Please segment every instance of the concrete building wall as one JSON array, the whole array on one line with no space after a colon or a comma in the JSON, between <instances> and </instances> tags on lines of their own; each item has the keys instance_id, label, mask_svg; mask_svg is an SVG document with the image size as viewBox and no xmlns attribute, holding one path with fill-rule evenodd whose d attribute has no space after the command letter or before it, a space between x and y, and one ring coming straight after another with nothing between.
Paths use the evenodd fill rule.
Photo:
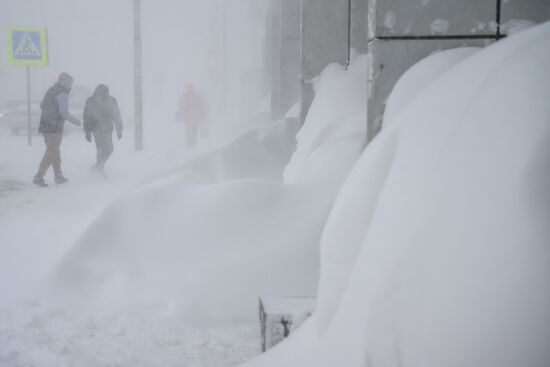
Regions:
<instances>
[{"instance_id":1,"label":"concrete building wall","mask_svg":"<svg viewBox=\"0 0 550 367\"><path fill-rule=\"evenodd\" d=\"M351 0L350 19L350 43L351 49L355 50L356 53L362 54L367 52L367 45L368 41L367 32L367 20L368 8L367 10L368 0Z\"/></svg>"},{"instance_id":2,"label":"concrete building wall","mask_svg":"<svg viewBox=\"0 0 550 367\"><path fill-rule=\"evenodd\" d=\"M302 26L301 31L302 44L301 55L301 89L302 93L301 120L304 121L314 96L312 80L320 74L324 67L331 63L336 62L347 66L349 59L350 37L350 0L302 0L301 15Z\"/></svg>"},{"instance_id":3,"label":"concrete building wall","mask_svg":"<svg viewBox=\"0 0 550 367\"><path fill-rule=\"evenodd\" d=\"M538 22L550 19L550 1L545 0L382 0L368 0L368 47L369 61L368 136L370 140L378 133L382 125L386 99L399 78L410 66L432 53L441 50L464 46L484 46L505 36L513 23L529 21Z\"/></svg>"},{"instance_id":4,"label":"concrete building wall","mask_svg":"<svg viewBox=\"0 0 550 367\"><path fill-rule=\"evenodd\" d=\"M288 110L296 103L300 100L300 79L301 39L300 24L301 20L300 11L300 0L272 0L269 13L268 26L268 40L271 44L267 53L271 61L267 64L270 69L271 113L273 120L277 120L283 117Z\"/></svg>"}]
</instances>

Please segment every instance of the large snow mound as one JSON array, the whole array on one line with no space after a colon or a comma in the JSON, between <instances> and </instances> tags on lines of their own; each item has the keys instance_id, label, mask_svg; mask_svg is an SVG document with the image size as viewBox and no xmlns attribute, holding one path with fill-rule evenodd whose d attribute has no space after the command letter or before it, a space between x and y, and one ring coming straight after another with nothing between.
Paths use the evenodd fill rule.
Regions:
<instances>
[{"instance_id":1,"label":"large snow mound","mask_svg":"<svg viewBox=\"0 0 550 367\"><path fill-rule=\"evenodd\" d=\"M366 85L367 55L358 55L351 64L347 72L342 65L336 64L328 65L314 84L315 98L309 110L303 126L297 135L297 149L285 170L284 175L285 183L294 183L299 181L310 156L319 146L325 142L338 139L344 136L366 133L366 107L367 89Z\"/></svg>"},{"instance_id":2,"label":"large snow mound","mask_svg":"<svg viewBox=\"0 0 550 367\"><path fill-rule=\"evenodd\" d=\"M550 303L550 159L550 73L547 68L550 63L550 23L545 23L480 50L439 75L411 100L365 151L339 195L321 241L322 249L320 296L316 313L294 336L246 366L421 366L540 367L550 365L550 321L548 314Z\"/></svg>"},{"instance_id":3,"label":"large snow mound","mask_svg":"<svg viewBox=\"0 0 550 367\"><path fill-rule=\"evenodd\" d=\"M437 52L411 67L398 81L394 87L387 101L383 119L384 119L383 127L389 126L394 118L405 108L407 104L427 86L443 73L473 54L480 49L475 47L461 47Z\"/></svg>"}]
</instances>

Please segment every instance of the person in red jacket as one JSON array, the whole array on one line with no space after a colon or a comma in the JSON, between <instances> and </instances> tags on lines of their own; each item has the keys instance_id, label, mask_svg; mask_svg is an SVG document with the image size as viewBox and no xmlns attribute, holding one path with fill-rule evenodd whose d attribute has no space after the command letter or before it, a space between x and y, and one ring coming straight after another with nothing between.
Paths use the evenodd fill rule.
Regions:
<instances>
[{"instance_id":1,"label":"person in red jacket","mask_svg":"<svg viewBox=\"0 0 550 367\"><path fill-rule=\"evenodd\" d=\"M198 132L200 125L204 123L206 119L206 106L202 96L197 92L192 84L188 84L185 91L180 99L176 116L176 120L183 121L186 127L186 142L189 147L193 147L196 145Z\"/></svg>"}]
</instances>

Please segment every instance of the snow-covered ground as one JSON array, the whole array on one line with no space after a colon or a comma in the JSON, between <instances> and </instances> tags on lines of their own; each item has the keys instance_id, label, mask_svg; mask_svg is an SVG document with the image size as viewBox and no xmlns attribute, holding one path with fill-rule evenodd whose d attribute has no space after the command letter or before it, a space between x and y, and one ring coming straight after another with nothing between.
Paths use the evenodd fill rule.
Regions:
<instances>
[{"instance_id":1,"label":"snow-covered ground","mask_svg":"<svg viewBox=\"0 0 550 367\"><path fill-rule=\"evenodd\" d=\"M45 279L51 278L52 271L82 233L110 202L140 188L153 176L163 170L174 170L193 161L193 156L204 156L203 152L222 151L225 144L234 137L222 132L205 141L194 151L184 147L184 132L182 126L167 124L146 141L146 149L140 153L133 150L132 130L126 131L124 139L115 143L115 152L107 165L108 181L90 169L95 159L95 146L86 142L81 134L71 134L65 137L62 147L63 170L71 182L61 186L52 185L45 189L38 188L30 183L45 147L39 136L35 136L32 147L26 146L26 136L11 136L7 130L0 130L0 307L0 366L148 366L157 365L216 366L223 362L229 365L237 364L259 352L256 324L247 323L199 329L184 326L170 315L169 305L163 304L160 312L147 313L134 311L128 308L106 312L93 308L91 302L73 307L67 302L43 294ZM50 171L46 181L53 182Z\"/></svg>"},{"instance_id":2,"label":"snow-covered ground","mask_svg":"<svg viewBox=\"0 0 550 367\"><path fill-rule=\"evenodd\" d=\"M143 180L163 169L172 168L190 161L193 157L224 143L227 137L218 136L206 142L195 151L184 147L184 129L176 124L168 124L151 137L144 152L136 152L133 148L133 130L127 130L123 139L115 142L115 152L107 164L108 181L90 169L95 162L95 145L86 142L81 134L70 134L64 137L62 148L62 166L64 173L70 180L70 184L59 186L54 185L51 168L46 177L51 186L46 189L39 189L31 183L44 150L43 138L39 135L33 136L33 145L28 148L25 136L11 136L8 130L0 129L0 225L1 267L9 276L0 277L0 287L3 296L0 303L10 299L10 293L20 290L42 278L51 266L75 241L89 223L110 201L140 186Z\"/></svg>"},{"instance_id":3,"label":"snow-covered ground","mask_svg":"<svg viewBox=\"0 0 550 367\"><path fill-rule=\"evenodd\" d=\"M232 366L258 355L260 349L257 296L314 295L318 279L319 238L336 194L365 144L366 59L359 57L349 72L332 65L323 73L311 112L298 139L298 149L290 159L295 146L296 124L290 121L248 128L240 134L220 128L198 153L184 149L182 128L172 124L152 138L143 152L133 152L129 138L117 144L113 158L107 163L108 181L96 176L89 168L94 158L94 149L80 136L68 136L63 143L63 166L70 184L40 189L29 184L43 149L40 143L27 149L23 139L2 135L2 177L10 183L1 196L0 294L5 295L0 302L0 366Z\"/></svg>"}]
</instances>

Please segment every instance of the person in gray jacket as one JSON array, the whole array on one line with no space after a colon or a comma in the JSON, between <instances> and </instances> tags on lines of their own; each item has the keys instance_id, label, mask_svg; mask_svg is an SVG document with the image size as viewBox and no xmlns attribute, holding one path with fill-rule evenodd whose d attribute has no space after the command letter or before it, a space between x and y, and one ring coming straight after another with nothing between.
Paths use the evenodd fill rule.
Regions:
<instances>
[{"instance_id":1,"label":"person in gray jacket","mask_svg":"<svg viewBox=\"0 0 550 367\"><path fill-rule=\"evenodd\" d=\"M123 127L117 100L109 94L109 88L105 85L101 84L96 87L93 95L86 101L84 113L84 128L86 140L90 143L93 134L97 150L97 161L93 168L97 169L100 173L104 174L104 165L113 152L113 147L112 132L116 127L116 133L119 140L122 138L122 133Z\"/></svg>"},{"instance_id":2,"label":"person in gray jacket","mask_svg":"<svg viewBox=\"0 0 550 367\"><path fill-rule=\"evenodd\" d=\"M74 79L68 73L60 73L57 83L47 91L41 104L41 117L39 127L39 132L43 134L45 139L46 150L40 164L38 171L33 179L33 183L42 187L48 186L44 181L44 176L49 167L53 166L56 184L61 184L69 181L62 175L60 148L62 140L65 121L69 121L75 125L80 126L81 122L70 114L68 109L69 103L69 94Z\"/></svg>"}]
</instances>

